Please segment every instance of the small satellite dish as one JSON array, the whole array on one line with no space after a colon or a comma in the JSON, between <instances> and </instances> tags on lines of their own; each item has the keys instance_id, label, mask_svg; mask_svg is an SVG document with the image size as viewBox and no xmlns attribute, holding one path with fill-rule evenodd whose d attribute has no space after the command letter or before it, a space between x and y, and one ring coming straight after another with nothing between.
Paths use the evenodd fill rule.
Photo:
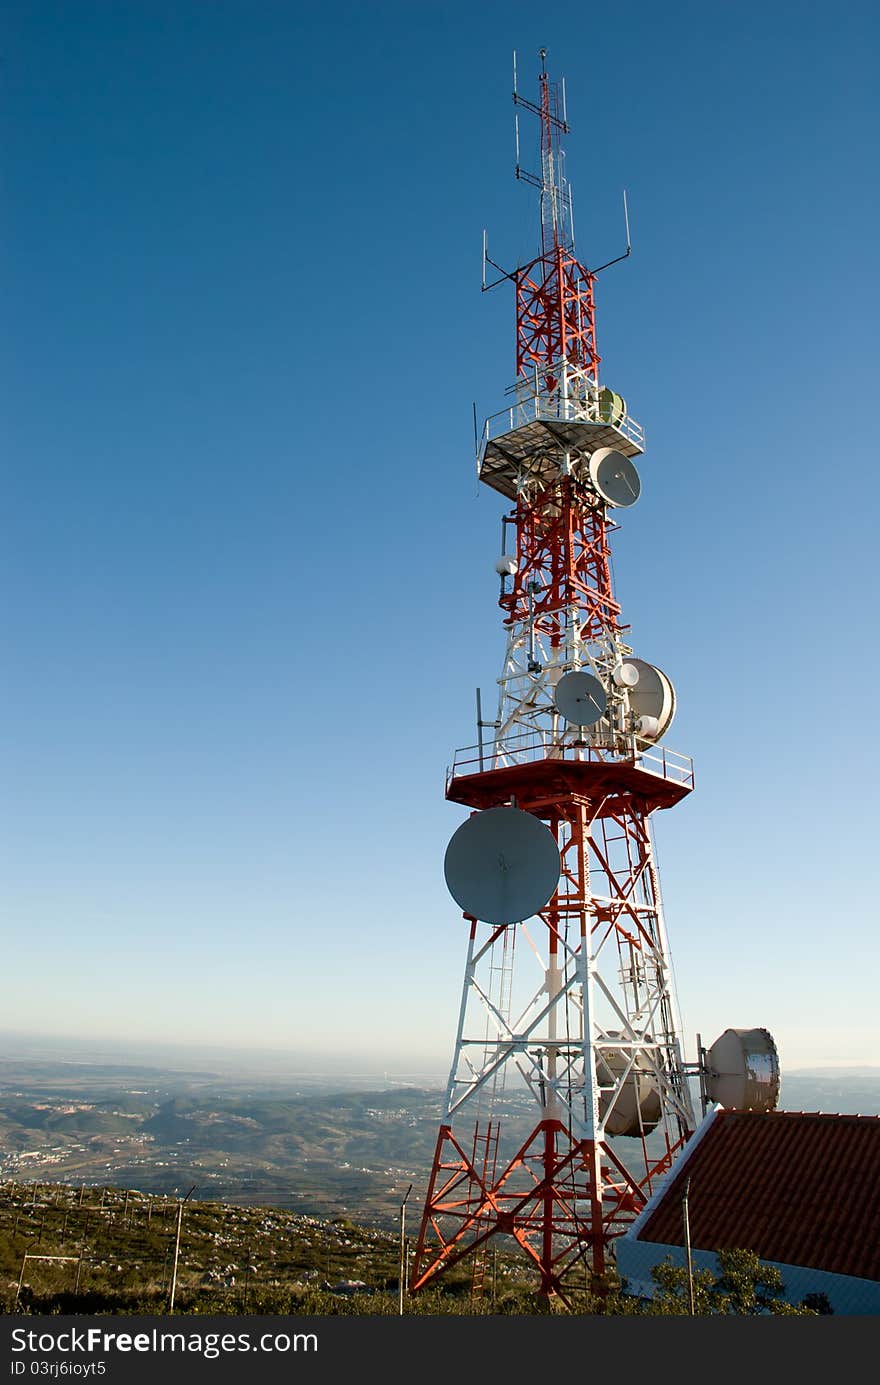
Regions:
<instances>
[{"instance_id":1,"label":"small satellite dish","mask_svg":"<svg viewBox=\"0 0 880 1385\"><path fill-rule=\"evenodd\" d=\"M654 743L666 733L673 719L676 705L674 688L668 677L658 668L642 660L633 658L626 661L637 670L638 680L628 691L630 708L637 720L637 733L640 739Z\"/></svg>"},{"instance_id":2,"label":"small satellite dish","mask_svg":"<svg viewBox=\"0 0 880 1385\"><path fill-rule=\"evenodd\" d=\"M554 697L557 709L570 724L584 727L593 725L606 713L607 699L604 687L594 675L584 672L576 671L565 674L559 681L555 690Z\"/></svg>"},{"instance_id":3,"label":"small satellite dish","mask_svg":"<svg viewBox=\"0 0 880 1385\"><path fill-rule=\"evenodd\" d=\"M777 1105L780 1083L780 1071L778 1055L772 1035L765 1028L749 1029L726 1029L706 1053L705 1089L711 1099L725 1107L738 1110L772 1111Z\"/></svg>"},{"instance_id":4,"label":"small satellite dish","mask_svg":"<svg viewBox=\"0 0 880 1385\"><path fill-rule=\"evenodd\" d=\"M590 457L588 467L590 480L600 497L612 506L623 508L630 506L638 500L642 488L638 472L632 461L622 453L607 447L596 449Z\"/></svg>"},{"instance_id":5,"label":"small satellite dish","mask_svg":"<svg viewBox=\"0 0 880 1385\"><path fill-rule=\"evenodd\" d=\"M508 924L529 918L545 907L556 891L561 870L561 862L556 840L546 826L533 814L511 807L504 806L485 810L469 818L454 833L447 847L444 864L445 880L451 895L466 914L492 924Z\"/></svg>"}]
</instances>

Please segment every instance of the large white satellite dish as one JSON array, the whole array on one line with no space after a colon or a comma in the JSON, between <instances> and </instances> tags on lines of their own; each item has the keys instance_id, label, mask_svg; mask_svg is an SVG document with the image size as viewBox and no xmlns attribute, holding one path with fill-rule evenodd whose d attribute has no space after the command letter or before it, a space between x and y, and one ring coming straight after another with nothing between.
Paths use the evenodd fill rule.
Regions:
<instances>
[{"instance_id":1,"label":"large white satellite dish","mask_svg":"<svg viewBox=\"0 0 880 1385\"><path fill-rule=\"evenodd\" d=\"M638 471L632 461L622 453L608 447L596 449L589 458L588 469L590 479L596 491L607 504L622 508L630 506L638 500L642 488Z\"/></svg>"},{"instance_id":2,"label":"large white satellite dish","mask_svg":"<svg viewBox=\"0 0 880 1385\"><path fill-rule=\"evenodd\" d=\"M605 714L607 703L606 692L601 682L592 674L580 671L572 671L562 677L555 688L554 697L557 708L563 717L571 724L584 727L593 725Z\"/></svg>"},{"instance_id":3,"label":"large white satellite dish","mask_svg":"<svg viewBox=\"0 0 880 1385\"><path fill-rule=\"evenodd\" d=\"M676 702L674 689L670 679L657 667L640 659L628 658L626 662L638 671L637 683L628 689L630 708L638 720L637 733L641 740L653 742L661 738L669 728L674 717Z\"/></svg>"},{"instance_id":4,"label":"large white satellite dish","mask_svg":"<svg viewBox=\"0 0 880 1385\"><path fill-rule=\"evenodd\" d=\"M544 908L556 891L561 870L561 860L555 839L547 827L533 814L512 807L502 806L479 812L461 824L449 842L444 860L444 873L449 892L465 913L490 924L508 924L529 918Z\"/></svg>"}]
</instances>

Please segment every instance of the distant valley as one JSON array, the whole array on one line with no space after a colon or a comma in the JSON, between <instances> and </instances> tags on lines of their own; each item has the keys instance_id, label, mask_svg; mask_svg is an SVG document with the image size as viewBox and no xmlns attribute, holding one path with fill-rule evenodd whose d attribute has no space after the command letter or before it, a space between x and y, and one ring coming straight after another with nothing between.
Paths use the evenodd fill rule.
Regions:
<instances>
[{"instance_id":1,"label":"distant valley","mask_svg":"<svg viewBox=\"0 0 880 1385\"><path fill-rule=\"evenodd\" d=\"M177 1197L195 1186L194 1200L270 1204L321 1218L343 1214L369 1225L394 1227L401 1201L411 1183L423 1197L441 1113L441 1088L386 1084L382 1090L363 1090L358 1079L334 1075L337 1091L328 1089L328 1080L296 1081L154 1067L8 1059L0 1062L0 1173L4 1182L63 1182L88 1186L113 1185ZM787 1109L880 1113L880 1068L800 1071L784 1076L781 1105ZM509 1141L528 1132L535 1110L525 1091L503 1098L503 1124Z\"/></svg>"}]
</instances>

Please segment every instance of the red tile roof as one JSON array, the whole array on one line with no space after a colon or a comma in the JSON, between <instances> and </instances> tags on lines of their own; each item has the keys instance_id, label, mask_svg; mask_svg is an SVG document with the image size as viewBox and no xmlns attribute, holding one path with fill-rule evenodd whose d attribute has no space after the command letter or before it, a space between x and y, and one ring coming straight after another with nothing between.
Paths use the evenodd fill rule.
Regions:
<instances>
[{"instance_id":1,"label":"red tile roof","mask_svg":"<svg viewBox=\"0 0 880 1385\"><path fill-rule=\"evenodd\" d=\"M683 1246L682 1197L685 1179L690 1176L688 1207L692 1248L710 1251L737 1248L753 1250L761 1259L871 1279L880 1279L880 1117L871 1116L718 1110L701 1136L684 1155L673 1178L638 1234L638 1240Z\"/></svg>"}]
</instances>

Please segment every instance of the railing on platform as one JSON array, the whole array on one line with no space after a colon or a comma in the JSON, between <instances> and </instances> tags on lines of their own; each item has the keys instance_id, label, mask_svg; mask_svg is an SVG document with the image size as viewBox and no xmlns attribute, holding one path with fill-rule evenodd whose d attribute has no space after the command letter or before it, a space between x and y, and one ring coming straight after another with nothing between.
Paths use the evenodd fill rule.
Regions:
<instances>
[{"instance_id":1,"label":"railing on platform","mask_svg":"<svg viewBox=\"0 0 880 1385\"><path fill-rule=\"evenodd\" d=\"M626 412L615 416L600 399L601 389L595 377L566 361L560 361L549 367L535 368L534 376L521 377L506 392L513 395L513 403L486 419L478 450L481 454L491 440L526 424L541 420L556 421L578 421L602 423L615 428L641 451L645 449L645 433L641 425ZM547 385L548 377L555 382L551 388Z\"/></svg>"},{"instance_id":2,"label":"railing on platform","mask_svg":"<svg viewBox=\"0 0 880 1385\"><path fill-rule=\"evenodd\" d=\"M644 746L637 743L634 737L628 737L626 743L566 739L556 733L533 730L479 745L460 748L455 752L453 764L447 771L446 782L447 790L453 779L485 771L547 760L561 760L584 763L624 763L668 781L692 789L694 785L693 760L689 757L660 745Z\"/></svg>"}]
</instances>

